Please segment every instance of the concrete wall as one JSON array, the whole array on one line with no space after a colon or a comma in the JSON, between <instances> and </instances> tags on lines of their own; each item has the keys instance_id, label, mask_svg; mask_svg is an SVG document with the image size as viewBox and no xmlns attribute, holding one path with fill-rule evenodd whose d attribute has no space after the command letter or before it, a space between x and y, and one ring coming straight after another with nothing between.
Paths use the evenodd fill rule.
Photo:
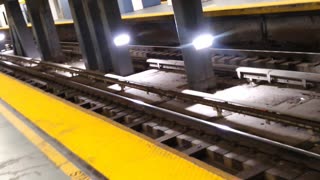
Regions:
<instances>
[{"instance_id":1,"label":"concrete wall","mask_svg":"<svg viewBox=\"0 0 320 180\"><path fill-rule=\"evenodd\" d=\"M281 50L302 51L309 51L320 52L320 15L316 12L305 12L303 13L294 13L261 15L222 17L208 18L207 22L217 37L214 47L236 48L253 49ZM135 22L128 22L129 26L135 35L136 44L161 45L178 45L178 40L173 19L162 21Z\"/></svg>"},{"instance_id":2,"label":"concrete wall","mask_svg":"<svg viewBox=\"0 0 320 180\"><path fill-rule=\"evenodd\" d=\"M234 17L226 17L208 18L207 21L217 37L214 47L231 48L252 49L275 50L280 50L314 52L320 52L320 15L315 12L311 12L307 13L297 13L266 15L261 15ZM134 44L155 45L179 45L178 39L173 18L164 20L136 22L127 20L125 22L134 36L132 38ZM59 25L57 29L60 37L61 41L77 41L73 25Z\"/></svg>"}]
</instances>

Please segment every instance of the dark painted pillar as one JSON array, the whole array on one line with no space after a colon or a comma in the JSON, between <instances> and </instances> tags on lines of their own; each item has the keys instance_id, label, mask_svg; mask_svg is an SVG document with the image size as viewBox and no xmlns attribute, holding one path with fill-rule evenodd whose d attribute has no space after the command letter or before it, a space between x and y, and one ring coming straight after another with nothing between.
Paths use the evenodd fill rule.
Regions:
<instances>
[{"instance_id":1,"label":"dark painted pillar","mask_svg":"<svg viewBox=\"0 0 320 180\"><path fill-rule=\"evenodd\" d=\"M15 27L11 26L10 26L10 30L11 40L13 44L13 46L14 54L20 56L25 56L24 50L23 50L20 42L16 32ZM8 24L10 25L10 23Z\"/></svg>"},{"instance_id":2,"label":"dark painted pillar","mask_svg":"<svg viewBox=\"0 0 320 180\"><path fill-rule=\"evenodd\" d=\"M128 75L133 73L133 68L132 61L130 57L128 44L122 45L117 47L114 42L114 38L123 35L129 35L128 29L124 27L121 17L119 6L117 0L97 0L99 4L100 12L102 17L102 21L106 38L108 42L108 48L111 55L111 59L113 67L114 73L121 75Z\"/></svg>"},{"instance_id":3,"label":"dark painted pillar","mask_svg":"<svg viewBox=\"0 0 320 180\"><path fill-rule=\"evenodd\" d=\"M96 63L99 71L107 73L112 72L119 75L128 75L133 73L133 67L129 53L128 45L116 46L113 39L118 35L125 33L125 29L123 26L117 0L69 0L69 1L77 32L78 39L82 45L82 52L86 57L88 64L92 63Z\"/></svg>"},{"instance_id":4,"label":"dark painted pillar","mask_svg":"<svg viewBox=\"0 0 320 180\"><path fill-rule=\"evenodd\" d=\"M99 69L98 62L96 55L95 49L91 38L87 20L86 19L86 15L84 11L83 2L79 0L69 0L69 3L77 35L78 40L80 44L81 49L86 68L90 70L97 70Z\"/></svg>"},{"instance_id":5,"label":"dark painted pillar","mask_svg":"<svg viewBox=\"0 0 320 180\"><path fill-rule=\"evenodd\" d=\"M28 9L28 13L31 19L32 27L34 35L36 39L37 44L40 50L41 58L46 61L60 62L64 59L59 39L54 22L49 5L48 0L27 0L26 3Z\"/></svg>"},{"instance_id":6,"label":"dark painted pillar","mask_svg":"<svg viewBox=\"0 0 320 180\"><path fill-rule=\"evenodd\" d=\"M97 0L82 0L83 5L85 12L86 18L85 16L87 22L90 34L90 37L93 43L94 51L95 55L96 53L97 60L99 67L99 71L107 73L113 71L112 67L111 56L110 52L108 48L108 43L105 34L101 18L100 10L98 6Z\"/></svg>"},{"instance_id":7,"label":"dark painted pillar","mask_svg":"<svg viewBox=\"0 0 320 180\"><path fill-rule=\"evenodd\" d=\"M202 6L201 0L173 0L172 3L174 11L175 17L176 26L182 50L182 53L185 65L189 88L202 91L206 90L210 88L214 88L216 84L211 61L208 49L196 50L192 43L195 38L202 33L208 33L207 29L204 23L203 15Z\"/></svg>"},{"instance_id":8,"label":"dark painted pillar","mask_svg":"<svg viewBox=\"0 0 320 180\"><path fill-rule=\"evenodd\" d=\"M4 3L6 10L9 23L9 25L11 32L12 38L15 42L14 47L16 47L16 51L17 55L20 55L29 57L33 58L40 57L40 54L39 54L35 44L31 30L28 28L22 13L18 0L5 0Z\"/></svg>"}]
</instances>

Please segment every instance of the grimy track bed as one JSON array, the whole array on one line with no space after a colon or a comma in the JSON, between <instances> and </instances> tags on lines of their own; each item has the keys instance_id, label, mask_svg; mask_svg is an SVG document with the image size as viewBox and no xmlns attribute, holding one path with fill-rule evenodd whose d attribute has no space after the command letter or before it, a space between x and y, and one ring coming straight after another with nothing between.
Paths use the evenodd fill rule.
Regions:
<instances>
[{"instance_id":1,"label":"grimy track bed","mask_svg":"<svg viewBox=\"0 0 320 180\"><path fill-rule=\"evenodd\" d=\"M212 48L209 51L214 70L219 71L222 69L225 71L232 71L239 66L244 67L250 67L265 68L285 70L289 70L307 72L319 72L320 60L319 62L320 53L307 52L296 52L276 51L254 50ZM150 58L176 60L182 60L182 55L181 51L178 47L162 46L152 46L130 45L130 53L136 69L141 71L149 65L145 61ZM71 58L77 58L81 57L81 51L78 43L72 42L61 42L64 53Z\"/></svg>"},{"instance_id":2,"label":"grimy track bed","mask_svg":"<svg viewBox=\"0 0 320 180\"><path fill-rule=\"evenodd\" d=\"M223 170L245 179L308 179L311 177L320 177L320 155L300 148L277 142L234 129L218 124L193 117L145 103L138 100L125 97L109 91L102 86L96 87L93 85L104 83L105 87L112 84L119 84L122 88L127 87L135 88L160 95L169 98L176 98L212 106L218 110L226 110L237 113L254 116L268 120L285 123L302 128L308 128L315 131L319 131L319 124L290 116L230 103L211 100L206 100L188 95L183 95L176 92L172 92L145 86L133 83L105 77L99 74L74 68L68 68L58 65L50 63L46 63L14 56L1 55L0 68L1 72L5 73L41 89L46 92L53 94L76 104L82 107L103 115L123 125L131 128L168 146ZM68 78L55 72L67 72L73 75ZM81 77L82 81L77 81L75 77Z\"/></svg>"}]
</instances>

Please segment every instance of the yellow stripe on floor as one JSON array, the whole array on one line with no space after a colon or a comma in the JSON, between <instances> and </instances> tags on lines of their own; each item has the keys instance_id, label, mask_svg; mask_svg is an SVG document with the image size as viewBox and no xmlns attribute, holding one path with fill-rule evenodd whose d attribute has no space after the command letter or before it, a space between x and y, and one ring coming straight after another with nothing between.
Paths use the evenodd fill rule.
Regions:
<instances>
[{"instance_id":1,"label":"yellow stripe on floor","mask_svg":"<svg viewBox=\"0 0 320 180\"><path fill-rule=\"evenodd\" d=\"M48 143L41 137L29 127L20 119L13 113L3 105L1 103L0 105L0 114L2 115L17 129L31 142L43 153L63 172L73 180L89 180L90 178L85 174L69 161L52 146Z\"/></svg>"},{"instance_id":2,"label":"yellow stripe on floor","mask_svg":"<svg viewBox=\"0 0 320 180\"><path fill-rule=\"evenodd\" d=\"M109 179L150 179L154 180L161 179L171 179L178 180L195 179L199 180L204 179L237 179L226 173L199 161L184 155L174 150L152 142L146 137L136 134L135 132L104 117L79 108L72 104L48 94L16 80L4 74L0 74L0 80L1 84L0 93L0 97L15 109L37 126L66 147L80 158L85 161Z\"/></svg>"}]
</instances>

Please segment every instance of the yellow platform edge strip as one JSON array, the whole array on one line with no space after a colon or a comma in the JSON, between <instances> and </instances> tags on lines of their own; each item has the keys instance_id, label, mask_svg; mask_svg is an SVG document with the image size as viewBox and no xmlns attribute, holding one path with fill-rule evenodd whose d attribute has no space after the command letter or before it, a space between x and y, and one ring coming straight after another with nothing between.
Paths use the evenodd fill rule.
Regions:
<instances>
[{"instance_id":1,"label":"yellow platform edge strip","mask_svg":"<svg viewBox=\"0 0 320 180\"><path fill-rule=\"evenodd\" d=\"M34 124L63 145L102 174L111 179L173 179L178 180L195 179L199 180L204 179L238 179L231 175L195 159L189 157L175 150L154 142L152 140L110 120L109 119L78 107L68 102L41 91L1 73L0 74L0 80L1 84L0 93L0 97L7 103L28 119Z\"/></svg>"},{"instance_id":2,"label":"yellow platform edge strip","mask_svg":"<svg viewBox=\"0 0 320 180\"><path fill-rule=\"evenodd\" d=\"M65 174L73 180L89 180L90 178L79 169L66 158L52 146L41 137L29 127L18 117L10 110L5 107L4 105L0 104L0 114L4 117L18 130L33 144L52 162Z\"/></svg>"},{"instance_id":3,"label":"yellow platform edge strip","mask_svg":"<svg viewBox=\"0 0 320 180\"><path fill-rule=\"evenodd\" d=\"M285 0L281 1L271 2L266 2L246 4L241 5L227 6L220 7L216 6L205 7L203 10L205 16L213 17L224 16L250 15L276 13L294 12L309 11L320 10L320 4L319 0ZM172 11L167 12L155 13L150 13L134 15L123 15L121 19L127 20L131 20L142 21L145 19L157 20L159 19L166 18L169 16L174 16ZM55 22L56 25L64 25L73 24L73 20L65 20L67 21ZM1 27L0 30L5 30L10 27ZM28 27L31 27L31 24L28 24Z\"/></svg>"}]
</instances>

